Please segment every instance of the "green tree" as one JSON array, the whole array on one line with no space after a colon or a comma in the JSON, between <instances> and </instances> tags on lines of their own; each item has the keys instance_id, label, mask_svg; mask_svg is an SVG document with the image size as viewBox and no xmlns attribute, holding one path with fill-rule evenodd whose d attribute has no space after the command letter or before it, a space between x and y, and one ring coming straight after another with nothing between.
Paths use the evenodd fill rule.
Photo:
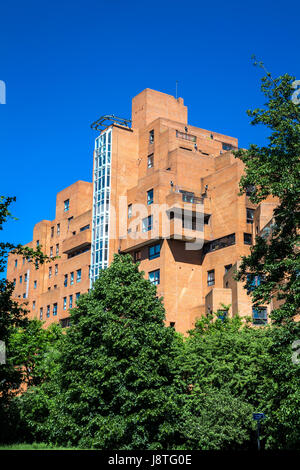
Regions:
<instances>
[{"instance_id":1,"label":"green tree","mask_svg":"<svg viewBox=\"0 0 300 470\"><path fill-rule=\"evenodd\" d=\"M9 345L11 336L16 328L26 329L29 325L26 308L13 300L12 296L14 288L13 283L4 279L0 279L0 340L3 341L6 347L6 364L0 364L0 421L2 424L0 432L0 440L4 438L2 433L7 434L5 431L5 422L7 426L10 419L8 417L11 398L16 395L21 385L23 376L20 368L17 368L12 360L12 351ZM48 256L44 255L40 246L35 250L30 248L1 241L0 244L0 274L5 271L6 261L8 253L12 252L17 254L21 254L36 264L36 268L48 260ZM12 216L9 207L16 198L0 196L0 230L2 232L4 223Z\"/></svg>"},{"instance_id":2,"label":"green tree","mask_svg":"<svg viewBox=\"0 0 300 470\"><path fill-rule=\"evenodd\" d=\"M61 351L57 372L53 378L52 394L57 384L56 397L48 401L49 411L41 433L56 444L68 444L105 449L161 449L169 447L175 439L173 425L178 410L173 399L173 366L176 349L182 342L173 329L164 326L165 313L161 300L156 297L156 287L144 278L137 265L133 264L131 256L115 255L114 260L109 268L101 272L90 293L81 296L76 307L71 312L71 325L67 332ZM44 413L43 403L47 402L48 396L44 385L40 391L37 407ZM31 416L31 421L37 423L36 416ZM30 399L35 400L36 395L32 395Z\"/></svg>"},{"instance_id":3,"label":"green tree","mask_svg":"<svg viewBox=\"0 0 300 470\"><path fill-rule=\"evenodd\" d=\"M272 317L275 322L282 323L292 318L299 312L300 300L299 221L300 167L299 157L300 153L300 106L292 99L294 77L287 74L274 79L268 71L262 79L261 89L267 100L264 108L246 112L252 118L251 125L257 125L261 124L270 129L269 144L264 146L250 145L248 150L239 150L234 154L245 163L245 173L240 182L241 193L251 186L254 190L250 198L252 202L258 204L269 196L277 197L278 205L274 212L274 222L268 238L260 236L256 236L256 243L251 249L251 254L243 259L238 276L238 280L247 280L247 288L251 289L254 303L257 306L268 303L274 298L280 301L280 306L272 311ZM261 284L254 289L250 288L255 275L261 276Z\"/></svg>"}]
</instances>

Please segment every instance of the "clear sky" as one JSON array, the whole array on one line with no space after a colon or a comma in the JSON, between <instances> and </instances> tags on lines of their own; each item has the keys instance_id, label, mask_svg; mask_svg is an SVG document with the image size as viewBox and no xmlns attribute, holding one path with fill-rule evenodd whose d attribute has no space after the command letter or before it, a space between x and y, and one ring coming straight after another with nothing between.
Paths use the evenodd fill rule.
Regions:
<instances>
[{"instance_id":1,"label":"clear sky","mask_svg":"<svg viewBox=\"0 0 300 470\"><path fill-rule=\"evenodd\" d=\"M288 72L300 80L299 35L300 1L279 2L262 0L245 2L230 1L126 0L80 0L24 1L1 1L0 14L0 79L6 82L7 103L0 106L1 195L16 195L17 201L11 208L18 221L7 224L1 235L7 241L25 243L31 241L33 225L41 219L54 219L56 193L79 179L92 181L92 151L96 134L89 125L104 113L130 118L132 97L147 87L175 95L175 84L178 79L179 94L188 107L190 124L218 132L238 137L240 146L246 147L251 143L263 144L266 134L264 130L250 125L246 110L260 106L264 101L260 91L260 79L264 72L252 65L251 55L255 54L275 76Z\"/></svg>"}]
</instances>

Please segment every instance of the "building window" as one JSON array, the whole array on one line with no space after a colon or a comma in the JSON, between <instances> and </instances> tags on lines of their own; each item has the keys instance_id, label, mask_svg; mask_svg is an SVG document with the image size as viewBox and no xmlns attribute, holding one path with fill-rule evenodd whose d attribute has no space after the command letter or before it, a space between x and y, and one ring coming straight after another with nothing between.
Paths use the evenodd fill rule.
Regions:
<instances>
[{"instance_id":1,"label":"building window","mask_svg":"<svg viewBox=\"0 0 300 470\"><path fill-rule=\"evenodd\" d=\"M21 285L22 283L22 274L19 278L19 281Z\"/></svg>"},{"instance_id":2,"label":"building window","mask_svg":"<svg viewBox=\"0 0 300 470\"><path fill-rule=\"evenodd\" d=\"M76 302L77 302L80 296L80 292L76 293Z\"/></svg>"},{"instance_id":3,"label":"building window","mask_svg":"<svg viewBox=\"0 0 300 470\"><path fill-rule=\"evenodd\" d=\"M73 302L73 295L70 295L69 298L69 308L72 308Z\"/></svg>"},{"instance_id":4,"label":"building window","mask_svg":"<svg viewBox=\"0 0 300 470\"><path fill-rule=\"evenodd\" d=\"M54 234L54 227L55 226L51 227L51 238L53 238Z\"/></svg>"},{"instance_id":5,"label":"building window","mask_svg":"<svg viewBox=\"0 0 300 470\"><path fill-rule=\"evenodd\" d=\"M151 190L147 191L147 204L149 205L153 203L153 189L149 189Z\"/></svg>"},{"instance_id":6,"label":"building window","mask_svg":"<svg viewBox=\"0 0 300 470\"><path fill-rule=\"evenodd\" d=\"M80 232L84 231L90 228L90 227L89 223L88 225L84 225L86 226L80 228Z\"/></svg>"},{"instance_id":7,"label":"building window","mask_svg":"<svg viewBox=\"0 0 300 470\"><path fill-rule=\"evenodd\" d=\"M80 282L81 280L81 269L78 269L76 272L76 282Z\"/></svg>"},{"instance_id":8,"label":"building window","mask_svg":"<svg viewBox=\"0 0 300 470\"><path fill-rule=\"evenodd\" d=\"M66 287L68 283L68 274L65 274L64 277L64 286Z\"/></svg>"},{"instance_id":9,"label":"building window","mask_svg":"<svg viewBox=\"0 0 300 470\"><path fill-rule=\"evenodd\" d=\"M149 142L150 144L154 143L154 130L151 130L149 133Z\"/></svg>"},{"instance_id":10,"label":"building window","mask_svg":"<svg viewBox=\"0 0 300 470\"><path fill-rule=\"evenodd\" d=\"M229 265L225 265L225 274L231 269L232 265L233 264L227 264Z\"/></svg>"},{"instance_id":11,"label":"building window","mask_svg":"<svg viewBox=\"0 0 300 470\"><path fill-rule=\"evenodd\" d=\"M50 250L50 257L53 257L53 248L51 245Z\"/></svg>"},{"instance_id":12,"label":"building window","mask_svg":"<svg viewBox=\"0 0 300 470\"><path fill-rule=\"evenodd\" d=\"M214 285L215 283L215 270L211 270L207 272L207 285L210 286Z\"/></svg>"},{"instance_id":13,"label":"building window","mask_svg":"<svg viewBox=\"0 0 300 470\"><path fill-rule=\"evenodd\" d=\"M57 235L61 234L60 233L60 224L57 224Z\"/></svg>"},{"instance_id":14,"label":"building window","mask_svg":"<svg viewBox=\"0 0 300 470\"><path fill-rule=\"evenodd\" d=\"M137 250L139 251L135 251L134 254L134 262L140 262L141 260L141 250Z\"/></svg>"},{"instance_id":15,"label":"building window","mask_svg":"<svg viewBox=\"0 0 300 470\"><path fill-rule=\"evenodd\" d=\"M39 244L39 240L37 240L36 243L36 247L38 247L40 243Z\"/></svg>"},{"instance_id":16,"label":"building window","mask_svg":"<svg viewBox=\"0 0 300 470\"><path fill-rule=\"evenodd\" d=\"M247 288L247 292L248 294L254 290L257 287L261 284L261 276L259 275L247 274L247 282L249 287Z\"/></svg>"},{"instance_id":17,"label":"building window","mask_svg":"<svg viewBox=\"0 0 300 470\"><path fill-rule=\"evenodd\" d=\"M55 268L55 275L59 274L58 273L58 266L56 263Z\"/></svg>"},{"instance_id":18,"label":"building window","mask_svg":"<svg viewBox=\"0 0 300 470\"><path fill-rule=\"evenodd\" d=\"M57 314L57 303L54 303L53 306L53 316L56 316Z\"/></svg>"},{"instance_id":19,"label":"building window","mask_svg":"<svg viewBox=\"0 0 300 470\"><path fill-rule=\"evenodd\" d=\"M149 259L151 260L156 258L160 256L160 243L153 245L149 247L148 251Z\"/></svg>"},{"instance_id":20,"label":"building window","mask_svg":"<svg viewBox=\"0 0 300 470\"><path fill-rule=\"evenodd\" d=\"M19 260L15 259L15 268L17 268L18 261Z\"/></svg>"},{"instance_id":21,"label":"building window","mask_svg":"<svg viewBox=\"0 0 300 470\"><path fill-rule=\"evenodd\" d=\"M67 297L64 297L63 300L63 310L66 310L67 306Z\"/></svg>"},{"instance_id":22,"label":"building window","mask_svg":"<svg viewBox=\"0 0 300 470\"><path fill-rule=\"evenodd\" d=\"M62 328L69 327L71 323L70 321L70 317L62 319L61 318L60 323Z\"/></svg>"},{"instance_id":23,"label":"building window","mask_svg":"<svg viewBox=\"0 0 300 470\"><path fill-rule=\"evenodd\" d=\"M70 275L70 285L73 285L74 283L74 272L71 272Z\"/></svg>"},{"instance_id":24,"label":"building window","mask_svg":"<svg viewBox=\"0 0 300 470\"><path fill-rule=\"evenodd\" d=\"M14 277L13 282L14 288L16 284L16 279Z\"/></svg>"},{"instance_id":25,"label":"building window","mask_svg":"<svg viewBox=\"0 0 300 470\"><path fill-rule=\"evenodd\" d=\"M205 244L203 248L203 252L204 254L218 250L235 244L235 234L230 234L230 235L217 239Z\"/></svg>"},{"instance_id":26,"label":"building window","mask_svg":"<svg viewBox=\"0 0 300 470\"><path fill-rule=\"evenodd\" d=\"M69 231L70 223L73 219L73 216L72 216L68 218L68 229Z\"/></svg>"},{"instance_id":27,"label":"building window","mask_svg":"<svg viewBox=\"0 0 300 470\"><path fill-rule=\"evenodd\" d=\"M64 212L70 211L69 210L69 199L68 199L64 201Z\"/></svg>"},{"instance_id":28,"label":"building window","mask_svg":"<svg viewBox=\"0 0 300 470\"><path fill-rule=\"evenodd\" d=\"M23 293L23 297L25 300L26 296L26 293Z\"/></svg>"},{"instance_id":29,"label":"building window","mask_svg":"<svg viewBox=\"0 0 300 470\"><path fill-rule=\"evenodd\" d=\"M152 284L156 285L160 284L160 271L159 269L151 272L149 272L149 280Z\"/></svg>"},{"instance_id":30,"label":"building window","mask_svg":"<svg viewBox=\"0 0 300 470\"><path fill-rule=\"evenodd\" d=\"M50 316L50 305L47 305L47 313L46 314L49 319Z\"/></svg>"},{"instance_id":31,"label":"building window","mask_svg":"<svg viewBox=\"0 0 300 470\"><path fill-rule=\"evenodd\" d=\"M40 320L44 319L43 318L43 308L40 308Z\"/></svg>"},{"instance_id":32,"label":"building window","mask_svg":"<svg viewBox=\"0 0 300 470\"><path fill-rule=\"evenodd\" d=\"M132 204L129 204L128 207L128 218L129 220L132 216Z\"/></svg>"},{"instance_id":33,"label":"building window","mask_svg":"<svg viewBox=\"0 0 300 470\"><path fill-rule=\"evenodd\" d=\"M37 301L33 301L32 305L32 309L35 310L36 302Z\"/></svg>"},{"instance_id":34,"label":"building window","mask_svg":"<svg viewBox=\"0 0 300 470\"><path fill-rule=\"evenodd\" d=\"M55 283L54 288L55 289L57 289L57 285Z\"/></svg>"},{"instance_id":35,"label":"building window","mask_svg":"<svg viewBox=\"0 0 300 470\"><path fill-rule=\"evenodd\" d=\"M246 187L246 195L249 196L253 195L255 193L256 189L254 185L250 185Z\"/></svg>"},{"instance_id":36,"label":"building window","mask_svg":"<svg viewBox=\"0 0 300 470\"><path fill-rule=\"evenodd\" d=\"M265 307L253 307L252 310L252 319L253 325L266 325L267 323L267 308Z\"/></svg>"},{"instance_id":37,"label":"building window","mask_svg":"<svg viewBox=\"0 0 300 470\"><path fill-rule=\"evenodd\" d=\"M217 315L218 319L222 320L223 322L226 319L228 312L229 311L225 310L218 309L217 311Z\"/></svg>"},{"instance_id":38,"label":"building window","mask_svg":"<svg viewBox=\"0 0 300 470\"><path fill-rule=\"evenodd\" d=\"M254 210L249 208L246 208L246 222L251 224L253 223L254 215Z\"/></svg>"},{"instance_id":39,"label":"building window","mask_svg":"<svg viewBox=\"0 0 300 470\"><path fill-rule=\"evenodd\" d=\"M52 276L52 267L49 267L49 280Z\"/></svg>"},{"instance_id":40,"label":"building window","mask_svg":"<svg viewBox=\"0 0 300 470\"><path fill-rule=\"evenodd\" d=\"M233 145L223 142L222 143L222 149L226 151L231 150L235 148Z\"/></svg>"},{"instance_id":41,"label":"building window","mask_svg":"<svg viewBox=\"0 0 300 470\"><path fill-rule=\"evenodd\" d=\"M153 153L149 155L148 154L147 161L147 167L150 168L154 167L154 155Z\"/></svg>"},{"instance_id":42,"label":"building window","mask_svg":"<svg viewBox=\"0 0 300 470\"><path fill-rule=\"evenodd\" d=\"M60 255L59 254L59 244L56 244L56 256Z\"/></svg>"},{"instance_id":43,"label":"building window","mask_svg":"<svg viewBox=\"0 0 300 470\"><path fill-rule=\"evenodd\" d=\"M175 322L170 322L170 326L171 328L175 328Z\"/></svg>"},{"instance_id":44,"label":"building window","mask_svg":"<svg viewBox=\"0 0 300 470\"><path fill-rule=\"evenodd\" d=\"M194 142L196 142L196 136L176 130L176 138L178 138L189 141Z\"/></svg>"},{"instance_id":45,"label":"building window","mask_svg":"<svg viewBox=\"0 0 300 470\"><path fill-rule=\"evenodd\" d=\"M23 257L22 262L24 266L25 263L25 257Z\"/></svg>"},{"instance_id":46,"label":"building window","mask_svg":"<svg viewBox=\"0 0 300 470\"><path fill-rule=\"evenodd\" d=\"M153 216L151 215L142 220L142 231L145 232L150 231L152 230Z\"/></svg>"},{"instance_id":47,"label":"building window","mask_svg":"<svg viewBox=\"0 0 300 470\"><path fill-rule=\"evenodd\" d=\"M26 283L28 278L27 273L25 273L24 278L24 282Z\"/></svg>"},{"instance_id":48,"label":"building window","mask_svg":"<svg viewBox=\"0 0 300 470\"><path fill-rule=\"evenodd\" d=\"M252 245L252 234L246 233L244 233L244 244L247 245Z\"/></svg>"}]
</instances>

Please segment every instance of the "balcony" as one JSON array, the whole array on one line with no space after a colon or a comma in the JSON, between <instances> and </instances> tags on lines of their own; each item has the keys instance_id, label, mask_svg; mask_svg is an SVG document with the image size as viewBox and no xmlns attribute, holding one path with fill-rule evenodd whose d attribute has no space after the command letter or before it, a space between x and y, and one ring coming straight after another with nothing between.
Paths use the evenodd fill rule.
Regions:
<instances>
[{"instance_id":1,"label":"balcony","mask_svg":"<svg viewBox=\"0 0 300 470\"><path fill-rule=\"evenodd\" d=\"M91 231L92 230L88 229L71 236L63 241L62 248L63 253L70 255L74 252L77 251L87 248L91 245Z\"/></svg>"}]
</instances>

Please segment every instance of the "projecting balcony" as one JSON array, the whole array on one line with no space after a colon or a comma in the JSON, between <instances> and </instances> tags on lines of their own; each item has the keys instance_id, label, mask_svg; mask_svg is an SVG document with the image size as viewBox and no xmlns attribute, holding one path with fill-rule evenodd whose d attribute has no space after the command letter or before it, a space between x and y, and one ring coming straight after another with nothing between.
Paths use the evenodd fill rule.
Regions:
<instances>
[{"instance_id":1,"label":"projecting balcony","mask_svg":"<svg viewBox=\"0 0 300 470\"><path fill-rule=\"evenodd\" d=\"M70 235L70 237L64 240L62 246L62 251L68 255L70 255L74 252L75 252L89 248L91 244L91 231L92 230L89 229L82 231L74 235Z\"/></svg>"},{"instance_id":2,"label":"projecting balcony","mask_svg":"<svg viewBox=\"0 0 300 470\"><path fill-rule=\"evenodd\" d=\"M210 206L210 199L206 197L202 196L197 196L192 192L176 188L175 190L170 192L166 198L166 203L168 206L167 212L179 212L184 210L188 213L203 213L205 218L209 218L211 213Z\"/></svg>"}]
</instances>

